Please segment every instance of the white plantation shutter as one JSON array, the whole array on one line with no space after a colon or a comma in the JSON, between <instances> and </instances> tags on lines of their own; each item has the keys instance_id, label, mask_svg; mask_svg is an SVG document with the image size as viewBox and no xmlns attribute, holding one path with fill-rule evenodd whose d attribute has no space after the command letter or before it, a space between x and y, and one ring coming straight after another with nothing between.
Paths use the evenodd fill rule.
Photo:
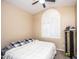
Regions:
<instances>
[{"instance_id":1,"label":"white plantation shutter","mask_svg":"<svg viewBox=\"0 0 79 59\"><path fill-rule=\"evenodd\" d=\"M41 33L42 37L53 38L60 38L60 15L57 10L53 9L51 9L47 11L43 14L42 19L42 20L41 24L42 22L41 27Z\"/></svg>"}]
</instances>

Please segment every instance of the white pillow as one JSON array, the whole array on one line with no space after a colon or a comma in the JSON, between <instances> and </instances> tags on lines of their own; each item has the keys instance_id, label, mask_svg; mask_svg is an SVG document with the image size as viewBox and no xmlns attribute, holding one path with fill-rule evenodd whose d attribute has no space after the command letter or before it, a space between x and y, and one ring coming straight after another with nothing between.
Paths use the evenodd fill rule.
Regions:
<instances>
[{"instance_id":1,"label":"white pillow","mask_svg":"<svg viewBox=\"0 0 79 59\"><path fill-rule=\"evenodd\" d=\"M26 43L23 41L21 41L20 44L23 45Z\"/></svg>"},{"instance_id":2,"label":"white pillow","mask_svg":"<svg viewBox=\"0 0 79 59\"><path fill-rule=\"evenodd\" d=\"M17 43L13 45L16 47L19 47L20 45L21 44Z\"/></svg>"}]
</instances>

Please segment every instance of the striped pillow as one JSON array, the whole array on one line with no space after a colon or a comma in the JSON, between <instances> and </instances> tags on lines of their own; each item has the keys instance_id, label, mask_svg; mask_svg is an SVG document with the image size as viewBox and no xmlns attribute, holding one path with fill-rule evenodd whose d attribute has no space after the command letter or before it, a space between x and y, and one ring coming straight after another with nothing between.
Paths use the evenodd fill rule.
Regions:
<instances>
[{"instance_id":1,"label":"striped pillow","mask_svg":"<svg viewBox=\"0 0 79 59\"><path fill-rule=\"evenodd\" d=\"M20 42L18 41L17 42L13 42L10 44L14 47L18 47L21 46Z\"/></svg>"}]
</instances>

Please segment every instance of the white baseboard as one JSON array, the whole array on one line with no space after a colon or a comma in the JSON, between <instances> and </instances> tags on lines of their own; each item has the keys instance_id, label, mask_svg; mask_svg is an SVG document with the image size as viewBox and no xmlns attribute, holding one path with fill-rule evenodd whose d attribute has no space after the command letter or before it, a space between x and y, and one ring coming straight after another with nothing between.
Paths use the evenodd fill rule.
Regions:
<instances>
[{"instance_id":1,"label":"white baseboard","mask_svg":"<svg viewBox=\"0 0 79 59\"><path fill-rule=\"evenodd\" d=\"M65 50L57 48L57 50L61 51L65 51Z\"/></svg>"}]
</instances>

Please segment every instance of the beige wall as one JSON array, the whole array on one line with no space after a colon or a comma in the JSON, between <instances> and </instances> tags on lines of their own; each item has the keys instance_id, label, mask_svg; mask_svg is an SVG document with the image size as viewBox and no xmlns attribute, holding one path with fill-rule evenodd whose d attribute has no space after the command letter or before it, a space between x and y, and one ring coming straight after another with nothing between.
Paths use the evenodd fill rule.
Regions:
<instances>
[{"instance_id":1,"label":"beige wall","mask_svg":"<svg viewBox=\"0 0 79 59\"><path fill-rule=\"evenodd\" d=\"M14 6L6 2L2 2L1 9L1 46L3 47L7 45L8 43L9 45L9 42L20 40L26 38L32 37L32 15Z\"/></svg>"},{"instance_id":2,"label":"beige wall","mask_svg":"<svg viewBox=\"0 0 79 59\"><path fill-rule=\"evenodd\" d=\"M76 15L75 17L76 11L75 7L76 8L75 6L69 6L67 7L62 7L56 8L59 12L61 16L61 38L60 39L50 38L42 38L41 35L41 20L42 14L46 11L42 11L34 15L33 23L34 25L33 24L34 29L33 27L33 33L34 33L33 37L37 39L42 40L53 42L55 43L58 49L64 50L64 43L65 45L64 38L64 30L67 25L74 26L76 25L76 21L75 23L76 19ZM51 9L53 9L52 7Z\"/></svg>"}]
</instances>

